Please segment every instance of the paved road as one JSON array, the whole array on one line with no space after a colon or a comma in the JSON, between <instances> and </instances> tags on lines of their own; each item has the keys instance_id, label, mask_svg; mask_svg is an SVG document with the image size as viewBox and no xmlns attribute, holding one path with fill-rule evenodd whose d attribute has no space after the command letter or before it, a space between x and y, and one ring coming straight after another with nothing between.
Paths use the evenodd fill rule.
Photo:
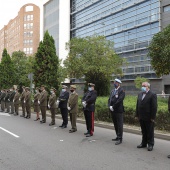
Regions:
<instances>
[{"instance_id":1,"label":"paved road","mask_svg":"<svg viewBox=\"0 0 170 170\"><path fill-rule=\"evenodd\" d=\"M61 123L61 120L56 120L56 126L51 127L47 126L50 122L50 118L47 118L47 123L43 124L33 121L36 115L32 115L32 118L28 120L17 116L8 116L0 114L0 170L170 170L170 159L166 158L169 153L170 155L170 142L165 140L155 139L156 143L153 152L148 152L146 148L144 149L137 149L136 146L141 142L141 136L139 135L124 133L124 140L122 144L117 146L110 140L114 137L114 131L112 130L95 127L95 136L88 138L84 137L85 128L85 124L78 124L78 132L71 134L67 132L70 128L70 123L67 129L62 129L58 127Z\"/></svg>"}]
</instances>

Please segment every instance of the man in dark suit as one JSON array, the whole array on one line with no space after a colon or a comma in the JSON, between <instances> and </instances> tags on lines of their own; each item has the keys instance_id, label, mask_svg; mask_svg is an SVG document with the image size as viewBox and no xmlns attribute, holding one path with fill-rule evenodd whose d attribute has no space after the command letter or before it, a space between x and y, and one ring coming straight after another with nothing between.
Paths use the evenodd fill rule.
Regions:
<instances>
[{"instance_id":1,"label":"man in dark suit","mask_svg":"<svg viewBox=\"0 0 170 170\"><path fill-rule=\"evenodd\" d=\"M60 109L63 121L62 125L58 127L64 128L67 128L68 120L68 112L67 105L69 96L69 92L67 90L67 86L63 85L62 86L62 90L59 97L59 106L58 106Z\"/></svg>"},{"instance_id":2,"label":"man in dark suit","mask_svg":"<svg viewBox=\"0 0 170 170\"><path fill-rule=\"evenodd\" d=\"M108 100L108 105L111 113L112 119L114 126L117 137L114 139L112 139L112 141L116 141L115 145L118 145L122 143L123 135L123 114L124 110L123 101L125 97L125 92L121 86L120 86L122 82L118 79L115 79L114 83L114 87L115 87L111 92L110 96Z\"/></svg>"},{"instance_id":3,"label":"man in dark suit","mask_svg":"<svg viewBox=\"0 0 170 170\"><path fill-rule=\"evenodd\" d=\"M82 102L84 113L85 118L86 122L87 132L83 134L87 136L85 137L89 137L93 136L94 130L94 120L95 104L97 96L97 92L98 91L94 90L95 84L91 83L88 83L88 90L85 94L82 100Z\"/></svg>"},{"instance_id":4,"label":"man in dark suit","mask_svg":"<svg viewBox=\"0 0 170 170\"><path fill-rule=\"evenodd\" d=\"M141 91L142 89L142 91L138 96L136 107L136 116L139 120L141 128L142 134L142 140L141 144L136 147L138 148L145 148L147 145L148 143L148 151L152 151L153 150L154 142L154 121L156 116L157 108L157 97L150 89L150 84L147 82L143 82L142 85Z\"/></svg>"}]
</instances>

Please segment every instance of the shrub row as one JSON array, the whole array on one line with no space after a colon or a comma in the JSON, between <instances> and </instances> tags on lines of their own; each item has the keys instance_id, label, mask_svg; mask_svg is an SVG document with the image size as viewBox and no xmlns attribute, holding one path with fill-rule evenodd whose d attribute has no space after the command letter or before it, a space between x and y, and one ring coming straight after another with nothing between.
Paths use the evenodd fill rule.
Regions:
<instances>
[{"instance_id":1,"label":"shrub row","mask_svg":"<svg viewBox=\"0 0 170 170\"><path fill-rule=\"evenodd\" d=\"M168 102L166 98L164 98L158 97L158 107L156 119L155 128L159 130L165 130L170 131L170 114L168 111ZM134 118L136 110L136 105L137 97L135 96L126 96L124 102L125 111L124 116L124 123L130 125L134 125L139 126L139 122ZM96 101L95 120L98 120L108 122L112 122L110 115L110 113L108 107L108 97L98 97ZM78 117L83 117L83 112L82 108L81 99L79 99L79 110Z\"/></svg>"}]
</instances>

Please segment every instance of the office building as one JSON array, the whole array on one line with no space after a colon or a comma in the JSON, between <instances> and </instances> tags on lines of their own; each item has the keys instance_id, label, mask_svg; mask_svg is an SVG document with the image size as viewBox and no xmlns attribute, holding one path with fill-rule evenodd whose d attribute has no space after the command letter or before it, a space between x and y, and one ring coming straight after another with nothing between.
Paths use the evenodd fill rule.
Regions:
<instances>
[{"instance_id":1,"label":"office building","mask_svg":"<svg viewBox=\"0 0 170 170\"><path fill-rule=\"evenodd\" d=\"M136 90L134 86L134 80L137 76L141 76L149 79L151 84L152 89L157 93L160 93L164 89L166 93L170 93L170 80L169 76L157 77L150 63L150 59L148 55L148 47L152 39L152 37L170 23L170 0L103 0L71 0L71 38L76 37L83 37L97 35L103 35L109 40L114 41L115 44L114 49L118 55L126 60L128 64L123 66L122 69L124 76L122 77L123 85L126 91L133 93Z\"/></svg>"},{"instance_id":2,"label":"office building","mask_svg":"<svg viewBox=\"0 0 170 170\"><path fill-rule=\"evenodd\" d=\"M20 10L15 18L10 20L7 25L4 26L0 31L0 53L1 51L0 60L1 60L2 53L4 48L6 48L9 54L10 54L11 56L14 51L24 51L28 56L30 55L34 55L37 51L40 39L40 11L39 7L33 4L29 3L21 7Z\"/></svg>"},{"instance_id":3,"label":"office building","mask_svg":"<svg viewBox=\"0 0 170 170\"><path fill-rule=\"evenodd\" d=\"M53 37L55 41L56 53L59 57L60 59L64 60L68 54L68 51L65 50L65 45L70 39L70 0L50 0L44 4L43 9L44 7L43 14L43 32L47 31L48 29L49 34Z\"/></svg>"}]
</instances>

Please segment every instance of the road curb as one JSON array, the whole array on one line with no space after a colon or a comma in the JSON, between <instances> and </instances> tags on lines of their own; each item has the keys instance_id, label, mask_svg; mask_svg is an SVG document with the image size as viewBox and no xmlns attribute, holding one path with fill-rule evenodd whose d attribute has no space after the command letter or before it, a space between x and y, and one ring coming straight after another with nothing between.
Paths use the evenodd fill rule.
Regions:
<instances>
[{"instance_id":1,"label":"road curb","mask_svg":"<svg viewBox=\"0 0 170 170\"><path fill-rule=\"evenodd\" d=\"M132 128L131 126L124 125L123 131L129 133L140 135L141 135L141 132L140 127L136 127ZM154 133L155 138L165 140L170 141L170 133L162 132L164 131L160 132L162 131L158 132L156 129ZM114 128L113 124L109 124L105 122L96 122L93 124L97 127L106 128L106 129L110 129L114 130ZM78 118L77 119L77 123L85 124L85 120ZM55 119L61 119L63 118L59 115L54 116L57 118ZM49 117L51 117L51 115L49 111L48 110L46 116ZM36 113L31 112L34 114Z\"/></svg>"}]
</instances>

